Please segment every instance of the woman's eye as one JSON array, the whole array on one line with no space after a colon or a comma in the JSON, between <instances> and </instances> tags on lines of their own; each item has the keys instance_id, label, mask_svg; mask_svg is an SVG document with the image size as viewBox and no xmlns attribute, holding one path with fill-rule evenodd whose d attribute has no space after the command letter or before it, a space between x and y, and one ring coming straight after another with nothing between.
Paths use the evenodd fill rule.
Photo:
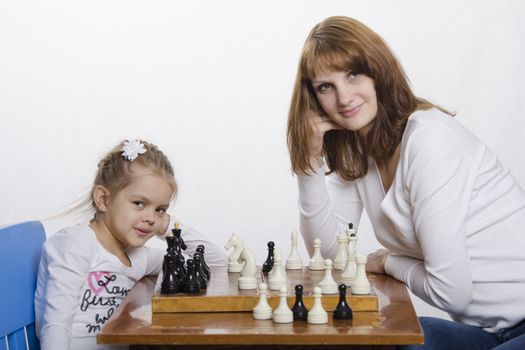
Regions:
<instances>
[{"instance_id":1,"label":"woman's eye","mask_svg":"<svg viewBox=\"0 0 525 350\"><path fill-rule=\"evenodd\" d=\"M133 204L140 208L144 208L145 205L144 202L140 201L134 201Z\"/></svg>"},{"instance_id":2,"label":"woman's eye","mask_svg":"<svg viewBox=\"0 0 525 350\"><path fill-rule=\"evenodd\" d=\"M320 93L326 92L330 87L331 89L331 84L329 83L323 83L318 85L316 90Z\"/></svg>"},{"instance_id":3,"label":"woman's eye","mask_svg":"<svg viewBox=\"0 0 525 350\"><path fill-rule=\"evenodd\" d=\"M349 80L350 79L354 79L356 78L361 74L353 72L352 72L348 72L347 76Z\"/></svg>"}]
</instances>

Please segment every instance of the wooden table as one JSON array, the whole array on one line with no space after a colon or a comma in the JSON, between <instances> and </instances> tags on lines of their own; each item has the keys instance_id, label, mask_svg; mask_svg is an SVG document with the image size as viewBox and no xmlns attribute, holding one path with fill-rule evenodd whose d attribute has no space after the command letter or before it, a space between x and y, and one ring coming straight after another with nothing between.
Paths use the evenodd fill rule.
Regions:
<instances>
[{"instance_id":1,"label":"wooden table","mask_svg":"<svg viewBox=\"0 0 525 350\"><path fill-rule=\"evenodd\" d=\"M419 344L423 342L423 335L405 285L388 276L380 275L370 275L369 280L379 299L379 311L353 312L353 320L333 320L329 314L329 323L324 325L312 325L305 322L295 322L288 324L277 324L270 320L259 321L252 318L251 312L216 312L156 314L153 324L151 302L157 279L150 277L139 281L97 337L98 343L111 344L132 344L133 349L242 349L250 345L250 349L366 349L386 349L401 344Z\"/></svg>"}]
</instances>

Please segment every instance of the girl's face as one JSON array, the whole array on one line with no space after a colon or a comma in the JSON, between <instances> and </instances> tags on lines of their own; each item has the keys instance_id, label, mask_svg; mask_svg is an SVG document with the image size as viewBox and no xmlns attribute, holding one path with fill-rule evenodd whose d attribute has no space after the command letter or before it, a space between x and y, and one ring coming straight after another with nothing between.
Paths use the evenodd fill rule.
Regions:
<instances>
[{"instance_id":1,"label":"girl's face","mask_svg":"<svg viewBox=\"0 0 525 350\"><path fill-rule=\"evenodd\" d=\"M134 170L134 178L130 184L114 195L110 194L107 207L103 217L103 221L109 232L113 237L115 243L125 250L130 247L138 247L142 246L151 238L155 235L163 234L168 224L169 217L166 213L173 193L173 190L169 182L165 177L157 175L145 168L139 167Z\"/></svg>"},{"instance_id":2,"label":"girl's face","mask_svg":"<svg viewBox=\"0 0 525 350\"><path fill-rule=\"evenodd\" d=\"M378 111L376 93L373 80L367 76L362 74L355 74L350 71L346 72L342 71L327 72L319 73L312 82L317 97L323 109L330 118L343 128L365 134L369 131L376 116Z\"/></svg>"}]
</instances>

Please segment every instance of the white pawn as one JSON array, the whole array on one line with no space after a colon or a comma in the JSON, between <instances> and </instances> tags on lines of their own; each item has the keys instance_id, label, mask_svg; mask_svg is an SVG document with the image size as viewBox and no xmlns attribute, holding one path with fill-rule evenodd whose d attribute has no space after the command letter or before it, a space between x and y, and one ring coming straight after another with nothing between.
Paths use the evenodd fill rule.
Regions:
<instances>
[{"instance_id":1,"label":"white pawn","mask_svg":"<svg viewBox=\"0 0 525 350\"><path fill-rule=\"evenodd\" d=\"M338 250L333 265L335 269L339 270L343 270L346 264L347 258L347 246L348 238L346 234L339 234L338 236L337 234Z\"/></svg>"},{"instance_id":2,"label":"white pawn","mask_svg":"<svg viewBox=\"0 0 525 350\"><path fill-rule=\"evenodd\" d=\"M303 268L303 263L302 259L299 255L297 249L297 231L293 230L291 234L291 251L289 256L286 261L286 269L295 270L299 270Z\"/></svg>"},{"instance_id":3,"label":"white pawn","mask_svg":"<svg viewBox=\"0 0 525 350\"><path fill-rule=\"evenodd\" d=\"M348 248L347 261L345 267L345 268L341 275L341 282L345 284L347 287L351 287L353 285L355 278L356 274L355 251L353 250L353 246L349 243Z\"/></svg>"},{"instance_id":4,"label":"white pawn","mask_svg":"<svg viewBox=\"0 0 525 350\"><path fill-rule=\"evenodd\" d=\"M330 259L326 259L325 262L325 273L323 279L320 281L319 286L321 287L322 293L323 294L337 294L338 292L338 285L336 281L334 279L332 275L332 260Z\"/></svg>"},{"instance_id":5,"label":"white pawn","mask_svg":"<svg viewBox=\"0 0 525 350\"><path fill-rule=\"evenodd\" d=\"M325 266L325 263L324 259L321 254L321 240L319 239L315 239L314 242L314 253L312 257L309 262L309 267L307 267L311 270L324 270Z\"/></svg>"},{"instance_id":6,"label":"white pawn","mask_svg":"<svg viewBox=\"0 0 525 350\"><path fill-rule=\"evenodd\" d=\"M253 318L259 320L267 320L272 318L272 309L267 300L267 294L268 292L266 283L260 283L259 288L259 301L257 305L253 309Z\"/></svg>"},{"instance_id":7,"label":"white pawn","mask_svg":"<svg viewBox=\"0 0 525 350\"><path fill-rule=\"evenodd\" d=\"M328 314L324 309L322 305L321 298L321 287L315 287L313 291L314 302L312 308L308 311L307 320L308 324L324 324L328 323Z\"/></svg>"},{"instance_id":8,"label":"white pawn","mask_svg":"<svg viewBox=\"0 0 525 350\"><path fill-rule=\"evenodd\" d=\"M273 321L277 323L289 323L293 322L293 313L289 307L287 303L287 287L284 286L280 288L280 301L278 306L273 312Z\"/></svg>"},{"instance_id":9,"label":"white pawn","mask_svg":"<svg viewBox=\"0 0 525 350\"><path fill-rule=\"evenodd\" d=\"M274 290L278 290L282 287L287 285L287 279L286 272L282 264L281 254L279 249L274 249L274 265L271 271L273 273L268 277L269 285L269 289Z\"/></svg>"},{"instance_id":10,"label":"white pawn","mask_svg":"<svg viewBox=\"0 0 525 350\"><path fill-rule=\"evenodd\" d=\"M351 293L360 295L369 294L371 290L369 281L368 281L365 268L367 260L367 256L363 255L356 255L355 259L357 267L356 272L356 276L354 281L351 287Z\"/></svg>"}]
</instances>

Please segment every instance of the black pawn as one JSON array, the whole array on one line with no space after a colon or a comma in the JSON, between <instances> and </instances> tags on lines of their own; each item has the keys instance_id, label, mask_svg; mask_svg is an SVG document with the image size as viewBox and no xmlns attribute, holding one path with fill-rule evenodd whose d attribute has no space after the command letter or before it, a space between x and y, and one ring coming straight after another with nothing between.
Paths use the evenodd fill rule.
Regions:
<instances>
[{"instance_id":1,"label":"black pawn","mask_svg":"<svg viewBox=\"0 0 525 350\"><path fill-rule=\"evenodd\" d=\"M348 305L346 301L346 290L347 288L345 284L341 284L340 286L339 284L339 301L336 307L333 312L333 318L338 320L351 319L352 319L352 310Z\"/></svg>"},{"instance_id":2,"label":"black pawn","mask_svg":"<svg viewBox=\"0 0 525 350\"><path fill-rule=\"evenodd\" d=\"M205 246L201 244L197 246L196 251L200 253L202 258L202 262L203 266L206 271L209 280L211 276L210 269L205 260Z\"/></svg>"},{"instance_id":3,"label":"black pawn","mask_svg":"<svg viewBox=\"0 0 525 350\"><path fill-rule=\"evenodd\" d=\"M292 308L291 309L293 313L293 316L294 320L298 320L305 321L307 320L308 311L306 307L304 305L302 297L303 295L303 285L299 284L295 286L295 291L296 297L295 302Z\"/></svg>"},{"instance_id":4,"label":"black pawn","mask_svg":"<svg viewBox=\"0 0 525 350\"><path fill-rule=\"evenodd\" d=\"M203 274L202 267L202 261L200 255L196 253L193 258L195 270L194 276L198 283L199 283L199 287L202 291L203 290L207 288L207 281L205 275Z\"/></svg>"},{"instance_id":5,"label":"black pawn","mask_svg":"<svg viewBox=\"0 0 525 350\"><path fill-rule=\"evenodd\" d=\"M194 264L193 259L189 259L186 261L187 265L187 274L182 285L183 287L183 292L186 293L191 294L195 294L199 293L200 287L199 283L198 282L195 278L195 268Z\"/></svg>"},{"instance_id":6,"label":"black pawn","mask_svg":"<svg viewBox=\"0 0 525 350\"><path fill-rule=\"evenodd\" d=\"M205 277L206 280L210 280L210 276L209 271L207 271L204 265L204 259L202 253L198 251L197 250L194 254L194 259L195 261L195 257L198 256L200 260L200 270L201 274Z\"/></svg>"},{"instance_id":7,"label":"black pawn","mask_svg":"<svg viewBox=\"0 0 525 350\"><path fill-rule=\"evenodd\" d=\"M269 241L267 244L268 250L268 255L266 260L263 265L262 269L263 273L267 273L272 270L272 269L274 265L274 247L275 245L273 241Z\"/></svg>"},{"instance_id":8,"label":"black pawn","mask_svg":"<svg viewBox=\"0 0 525 350\"><path fill-rule=\"evenodd\" d=\"M176 256L170 256L166 255L164 259L165 272L163 278L161 285L161 294L174 294L180 291L181 287L179 279L176 273Z\"/></svg>"}]
</instances>

